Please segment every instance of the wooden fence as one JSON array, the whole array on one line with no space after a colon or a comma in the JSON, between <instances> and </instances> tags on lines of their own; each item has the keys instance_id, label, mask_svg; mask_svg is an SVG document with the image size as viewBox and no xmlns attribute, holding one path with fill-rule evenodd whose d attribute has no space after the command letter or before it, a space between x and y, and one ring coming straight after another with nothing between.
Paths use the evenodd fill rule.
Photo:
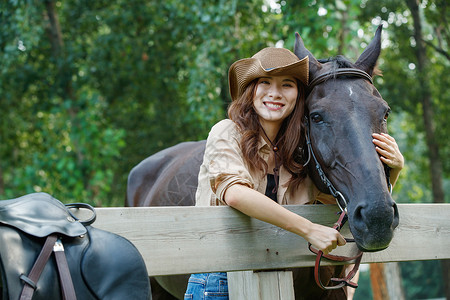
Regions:
<instances>
[{"instance_id":1,"label":"wooden fence","mask_svg":"<svg viewBox=\"0 0 450 300\"><path fill-rule=\"evenodd\" d=\"M98 208L95 227L110 231L126 237L139 249L146 263L149 276L224 271L229 272L229 281L230 299L294 299L291 272L275 271L254 273L253 270L281 270L287 268L313 266L315 257L307 248L307 242L298 236L275 226L249 217L229 207L151 207L147 208ZM398 204L400 223L389 247L383 251L363 254L362 263L444 259L450 259L450 204ZM337 206L332 205L320 206L285 206L290 210L316 223L331 226L337 219ZM356 251L355 243L349 243L332 254L350 255ZM347 224L341 231L346 238L351 236ZM323 259L323 265L334 263Z\"/></svg>"}]
</instances>

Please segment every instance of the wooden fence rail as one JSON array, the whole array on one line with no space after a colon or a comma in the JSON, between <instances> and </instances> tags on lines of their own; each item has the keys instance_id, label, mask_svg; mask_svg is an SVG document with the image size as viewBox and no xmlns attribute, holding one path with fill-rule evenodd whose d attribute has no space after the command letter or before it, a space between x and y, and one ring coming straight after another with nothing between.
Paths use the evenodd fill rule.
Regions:
<instances>
[{"instance_id":1,"label":"wooden fence rail","mask_svg":"<svg viewBox=\"0 0 450 300\"><path fill-rule=\"evenodd\" d=\"M229 207L149 207L145 208L97 208L97 221L92 226L119 234L130 240L140 251L146 263L149 275L163 275L223 271L231 272L236 271L281 269L295 267L313 266L315 257L307 248L307 244L305 240L291 233L274 226L249 217ZM398 204L400 223L389 247L383 251L363 254L362 263L420 260L450 259L450 204ZM318 206L285 206L290 210L305 217L313 222L331 226L337 219L336 213L339 209L334 205ZM275 275L279 283L290 282L283 279L292 276L287 272L267 272L261 280L273 282ZM263 297L253 299L293 299L290 288L278 286L278 295L287 294L276 298ZM356 245L349 243L333 254L350 255L356 251ZM231 282L238 281L241 289L247 284L247 291L252 284L240 277L248 273L237 272ZM341 232L347 237L351 236L346 224ZM237 290L230 281L230 295ZM333 263L323 259L323 265Z\"/></svg>"}]
</instances>

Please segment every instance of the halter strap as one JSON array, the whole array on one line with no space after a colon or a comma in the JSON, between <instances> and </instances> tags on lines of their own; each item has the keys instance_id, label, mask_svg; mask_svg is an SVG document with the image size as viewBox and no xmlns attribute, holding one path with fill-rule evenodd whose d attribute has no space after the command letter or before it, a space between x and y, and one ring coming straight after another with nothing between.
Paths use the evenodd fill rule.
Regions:
<instances>
[{"instance_id":1,"label":"halter strap","mask_svg":"<svg viewBox=\"0 0 450 300\"><path fill-rule=\"evenodd\" d=\"M341 192L335 188L331 181L327 177L313 151L310 136L309 130L310 130L309 122L307 117L305 117L305 130L306 140L308 152L308 159L304 166L306 166L310 161L311 156L315 164L316 171L318 172L320 178L323 183L328 189L330 194L335 198L337 203L339 207L342 212L347 212L347 202L345 198Z\"/></svg>"},{"instance_id":2,"label":"halter strap","mask_svg":"<svg viewBox=\"0 0 450 300\"><path fill-rule=\"evenodd\" d=\"M317 85L321 84L322 83L331 78L336 78L340 76L353 76L362 78L367 79L373 85L373 81L371 76L366 72L359 69L353 68L341 68L333 71L327 72L320 75L315 78L309 83L308 87L310 91Z\"/></svg>"}]
</instances>

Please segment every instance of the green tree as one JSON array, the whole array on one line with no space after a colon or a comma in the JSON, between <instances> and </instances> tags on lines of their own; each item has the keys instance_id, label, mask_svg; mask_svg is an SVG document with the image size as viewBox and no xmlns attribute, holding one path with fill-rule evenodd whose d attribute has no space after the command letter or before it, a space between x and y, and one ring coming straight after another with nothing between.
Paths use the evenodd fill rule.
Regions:
<instances>
[{"instance_id":1,"label":"green tree","mask_svg":"<svg viewBox=\"0 0 450 300\"><path fill-rule=\"evenodd\" d=\"M64 19L57 14L57 9L62 3L50 1L30 2L8 1L1 4L1 23L3 28L0 42L2 61L0 88L2 99L0 103L2 114L1 146L0 150L2 156L1 169L2 194L9 198L36 191L45 191L64 201L83 201L104 206L103 199L107 199L113 182L114 166L111 162L119 156L119 151L124 145L123 141L124 131L104 123L104 115L106 104L97 92L84 85L81 79L83 71L79 64L83 54L81 45L77 45L76 41L65 37L72 35L61 29Z\"/></svg>"},{"instance_id":2,"label":"green tree","mask_svg":"<svg viewBox=\"0 0 450 300\"><path fill-rule=\"evenodd\" d=\"M106 1L7 0L0 3L0 129L0 196L4 199L35 191L45 191L66 202L83 201L98 205L123 205L127 176L131 168L147 156L182 141L204 139L213 123L225 117L228 100L227 68L237 59L249 56L264 47L277 45L292 49L295 31L299 32L316 57L325 58L341 54L354 61L373 36L376 25L383 23L383 50L379 66L384 75L376 78L376 86L393 109L389 129L399 143L407 163L393 195L398 202L433 202L436 164L431 163L432 156L441 160L442 180L447 202L450 194L450 160L443 159L450 154L449 125L445 119L449 112L449 44L448 3L444 0L431 0L424 2L398 0L364 1L349 0L267 1L263 0L231 1L126 0ZM429 140L429 126L423 117L425 104L433 110L434 138ZM426 53L427 63L420 66L416 50L421 46ZM417 16L413 12L416 3L421 23L421 35L414 27ZM427 82L428 104L424 102L423 82ZM408 282L411 272L405 271L403 281ZM439 274L432 272L435 282L439 281ZM429 144L434 144L438 151L432 150ZM417 268L428 268L419 263Z\"/></svg>"},{"instance_id":3,"label":"green tree","mask_svg":"<svg viewBox=\"0 0 450 300\"><path fill-rule=\"evenodd\" d=\"M448 201L449 193L445 193L443 183L447 181L447 191L449 174L448 163L443 159L442 153L448 153L449 139L447 122L443 118L449 107L450 94L447 87L449 83L447 74L450 64L448 57L448 45L450 29L446 18L448 14L448 4L444 1L429 1L425 3L409 0L404 1L381 1L381 8L372 6L369 10L377 10L382 19L388 19L390 39L390 51L387 59L391 62L385 75L386 89L390 91L396 105L400 107L409 114L410 124L415 127L409 139L416 142L419 136L426 142L426 147L422 153L428 158L425 160L415 153L409 152L407 158L418 162L416 166L423 166L413 179L432 190L430 197L421 201L440 203ZM450 298L450 261L442 261L442 271L445 294ZM427 174L419 179L418 174ZM435 111L440 111L439 116Z\"/></svg>"},{"instance_id":4,"label":"green tree","mask_svg":"<svg viewBox=\"0 0 450 300\"><path fill-rule=\"evenodd\" d=\"M372 28L379 24L384 23L383 48L379 66L384 76L376 78L376 86L394 110L389 126L390 132L396 137L405 156L407 163L394 192L394 198L400 202L444 202L444 192L442 182L446 183L447 191L449 187L448 160L441 160L448 153L449 137L448 125L444 119L449 108L448 76L446 76L449 66L448 53L449 29L446 17L448 13L448 4L443 1L428 1L417 6L418 1L336 1L316 1L286 2L282 8L288 28L287 32L299 31L316 56L326 57L343 54L351 59L356 59L358 51L364 44L358 45L359 41L364 40L368 41ZM442 281L438 272L432 272L436 281L448 283L448 268L443 268L444 276ZM330 51L329 46L339 52ZM418 34L418 26L422 30ZM412 13L413 8L418 13ZM436 115L434 111L441 111Z\"/></svg>"},{"instance_id":5,"label":"green tree","mask_svg":"<svg viewBox=\"0 0 450 300\"><path fill-rule=\"evenodd\" d=\"M131 167L150 154L182 141L204 139L211 125L225 116L225 109L229 100L226 71L231 62L276 41L275 25L271 11L261 11L264 1L219 1L214 5L192 1L82 1L74 0L64 1L47 0L43 1L5 1L1 3L1 17L0 52L2 63L0 88L2 113L1 155L9 158L0 162L0 193L8 198L34 191L46 191L65 201L81 200L100 205L122 205L125 193L126 179ZM8 124L15 124L13 131Z\"/></svg>"}]
</instances>

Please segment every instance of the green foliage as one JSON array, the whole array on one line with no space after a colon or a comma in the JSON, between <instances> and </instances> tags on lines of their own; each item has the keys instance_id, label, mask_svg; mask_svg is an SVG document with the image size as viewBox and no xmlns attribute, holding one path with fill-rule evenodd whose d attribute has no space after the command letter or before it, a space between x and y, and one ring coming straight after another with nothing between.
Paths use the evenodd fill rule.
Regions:
<instances>
[{"instance_id":1,"label":"green foliage","mask_svg":"<svg viewBox=\"0 0 450 300\"><path fill-rule=\"evenodd\" d=\"M395 111L402 111L407 114L402 117L406 120L400 124L405 138L401 148L406 159L408 176L402 175L402 185L410 192L402 198L404 202L432 202L430 173L434 170L429 170L428 149L426 148L420 87L420 79L416 67L417 63L415 54L417 43L414 38L411 14L402 0L380 1L376 3L368 1L361 18L367 18L372 15L379 15L382 20L386 20L387 49L383 50L382 64L383 76L380 82L379 90ZM443 164L444 186L446 198L446 202L450 202L450 192L448 183L450 171L450 162L447 158L450 154L450 144L449 125L445 119L449 111L450 92L448 88L450 81L447 75L450 65L450 60L442 52L435 50L438 48L448 54L449 30L447 22L443 22L448 11L448 5L440 1L429 1L421 6L422 12L424 16L422 30L427 46L427 55L429 64L426 71L428 76L426 79L431 92L435 126L436 140L439 147L441 160Z\"/></svg>"},{"instance_id":2,"label":"green foliage","mask_svg":"<svg viewBox=\"0 0 450 300\"><path fill-rule=\"evenodd\" d=\"M425 143L424 133L417 129L417 123L411 115L404 113L395 113L390 116L388 125L389 131L395 138L404 157L405 161L405 165L400 175L398 182L393 191L393 197L396 202L403 203L433 203L430 187L430 174L424 171L430 166L426 156L427 149Z\"/></svg>"},{"instance_id":3,"label":"green foliage","mask_svg":"<svg viewBox=\"0 0 450 300\"><path fill-rule=\"evenodd\" d=\"M215 5L193 1L167 1L160 3L153 1L73 1L2 1L1 15L0 54L3 58L0 81L1 107L3 115L0 151L3 157L12 157L0 164L0 194L7 198L38 190L49 192L64 201L77 199L101 205L122 205L128 171L142 159L157 151L182 141L204 139L213 124L226 116L228 101L227 70L229 65L238 58L247 57L266 45L273 45L277 40L275 17L270 10L260 10L265 1L220 1ZM51 3L55 4L55 18L60 25L61 41L55 34L49 7ZM15 124L15 130L9 129L9 124Z\"/></svg>"},{"instance_id":4,"label":"green foliage","mask_svg":"<svg viewBox=\"0 0 450 300\"><path fill-rule=\"evenodd\" d=\"M432 202L429 166L415 64L415 42L412 36L411 15L403 0L375 1L344 0L272 1L259 0L239 1L209 1L79 0L54 1L6 0L0 2L0 145L0 198L11 198L35 191L45 191L65 202L81 201L100 206L122 206L125 196L127 175L132 167L151 154L182 141L204 139L213 124L226 116L226 109L229 102L227 74L228 67L237 59L250 56L263 47L279 45L292 49L296 30L300 33L306 45L317 58L324 58L343 54L354 62L372 37L377 25L383 22L383 49L379 66L384 76L376 78L376 86L393 109L388 128L397 140L407 162L393 193L398 202ZM448 3L444 0L430 0L422 4L423 28L430 63L428 72L435 116L436 132L444 168L444 186L448 203L450 192L450 159L450 124L446 119L450 112L450 86L448 50L450 31L448 27ZM437 268L431 266L434 262L401 263L407 298L436 297L442 295ZM368 273L363 271L355 299L371 298ZM56 43L49 16L49 6L53 2L61 33L61 44ZM422 274L431 274L434 284L424 286Z\"/></svg>"},{"instance_id":5,"label":"green foliage","mask_svg":"<svg viewBox=\"0 0 450 300\"><path fill-rule=\"evenodd\" d=\"M91 95L87 93L81 95L78 103L85 107L74 116L70 116L72 101L66 101L60 106L52 108L50 112L36 111L26 129L27 130L17 130L15 138L18 144L15 149L16 163L9 168L4 169L6 185L5 193L6 197L11 198L27 193L45 191L66 202L83 201L99 206L110 204L105 202L113 184L114 172L110 162L119 158L121 149L124 145L124 131L105 126L103 119L104 104L98 99L98 95ZM31 147L34 151L30 152Z\"/></svg>"},{"instance_id":6,"label":"green foliage","mask_svg":"<svg viewBox=\"0 0 450 300\"><path fill-rule=\"evenodd\" d=\"M354 299L358 300L361 299L367 300L371 300L373 299L373 295L371 285L370 272L369 265L366 265L362 264L360 270L360 276L358 280L358 288L355 290Z\"/></svg>"},{"instance_id":7,"label":"green foliage","mask_svg":"<svg viewBox=\"0 0 450 300\"><path fill-rule=\"evenodd\" d=\"M2 3L0 43L1 66L0 89L2 97L2 128L0 154L11 159L1 161L3 194L8 197L32 190L34 186L54 191L52 180L33 182L39 176L27 178L45 167L51 169L56 150L69 146L73 150L59 153L63 157L71 157L72 164L60 162L59 168L68 169L77 166L78 177L70 179L80 182L80 191L72 195L61 193L72 200L80 195L105 195L93 201L105 205L120 204L123 199L127 174L132 167L148 155L182 141L204 139L213 123L224 117L229 100L227 81L227 67L237 59L249 56L263 47L278 44L292 49L295 31L299 32L316 57L327 57L342 54L355 61L372 36L377 24L386 19L383 39L385 47L379 64L385 75L376 79L376 84L395 112L391 118L390 132L399 139L407 164L395 192L396 200L403 202L431 201L427 156L421 119L421 108L417 96L414 71L411 67L414 57L411 41L410 15L402 1L371 2L349 1L293 1L289 2L239 1L219 1L214 5L191 0L182 2L173 0L160 3L139 0L127 1L73 1L54 2L62 34L62 53L57 56L54 52L45 2L9 1ZM448 63L440 54L430 50L432 91L436 113L437 134L443 158L450 152L448 126L444 119L448 110ZM444 16L437 7L438 2L429 2L425 14L432 21L424 30L440 30L443 42L448 41L448 29L437 26ZM105 155L96 150L107 131L117 138ZM88 157L108 167L103 175L94 175L86 169L86 165L93 166ZM102 186L102 193L81 190L92 186L91 178L96 178L95 186ZM49 125L68 136L62 140L50 133ZM449 172L450 162L443 159L445 175ZM89 120L94 116L98 116L98 124ZM14 130L9 130L9 124L15 124Z\"/></svg>"},{"instance_id":8,"label":"green foliage","mask_svg":"<svg viewBox=\"0 0 450 300\"><path fill-rule=\"evenodd\" d=\"M443 283L440 277L441 273L441 266L439 261L407 261L403 262L399 262L400 269L402 277L402 284L405 295L405 299L436 299L441 298L444 294L443 287ZM373 299L373 293L371 287L370 268L366 265L362 264L361 267L360 276L358 282L359 287L355 291L354 299L360 299L369 300Z\"/></svg>"},{"instance_id":9,"label":"green foliage","mask_svg":"<svg viewBox=\"0 0 450 300\"><path fill-rule=\"evenodd\" d=\"M442 274L440 261L412 261L410 262L400 262L403 285L406 299L433 299L441 297L444 295L443 283L440 274Z\"/></svg>"}]
</instances>

